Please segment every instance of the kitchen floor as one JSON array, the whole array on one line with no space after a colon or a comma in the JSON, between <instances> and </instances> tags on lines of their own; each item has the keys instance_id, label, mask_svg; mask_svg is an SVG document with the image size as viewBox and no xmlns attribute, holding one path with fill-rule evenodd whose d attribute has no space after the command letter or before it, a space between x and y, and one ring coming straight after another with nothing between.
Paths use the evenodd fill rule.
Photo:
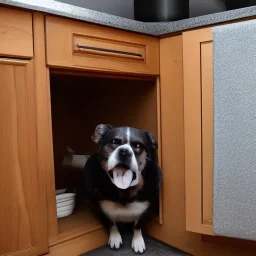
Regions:
<instances>
[{"instance_id":1,"label":"kitchen floor","mask_svg":"<svg viewBox=\"0 0 256 256\"><path fill-rule=\"evenodd\" d=\"M189 255L187 254L160 242L151 238L147 237L144 236L146 245L146 252L142 255L149 256L182 256ZM109 249L108 246L104 246L96 249L90 252L86 253L80 256L132 256L137 255L132 251L131 246L132 236L130 235L126 235L128 236L123 236L123 240L124 246L120 249L118 251L114 251Z\"/></svg>"}]
</instances>

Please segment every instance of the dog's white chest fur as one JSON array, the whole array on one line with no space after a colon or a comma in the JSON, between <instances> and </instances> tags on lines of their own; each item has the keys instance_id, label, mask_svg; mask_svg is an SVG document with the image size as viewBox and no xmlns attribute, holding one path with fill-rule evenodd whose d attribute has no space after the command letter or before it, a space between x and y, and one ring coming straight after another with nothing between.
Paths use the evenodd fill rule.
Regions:
<instances>
[{"instance_id":1,"label":"dog's white chest fur","mask_svg":"<svg viewBox=\"0 0 256 256\"><path fill-rule=\"evenodd\" d=\"M100 201L100 206L103 211L112 221L117 222L133 222L135 221L146 211L150 204L148 201L142 202L137 202L137 201L124 205L114 202L106 200L102 200L104 201Z\"/></svg>"}]
</instances>

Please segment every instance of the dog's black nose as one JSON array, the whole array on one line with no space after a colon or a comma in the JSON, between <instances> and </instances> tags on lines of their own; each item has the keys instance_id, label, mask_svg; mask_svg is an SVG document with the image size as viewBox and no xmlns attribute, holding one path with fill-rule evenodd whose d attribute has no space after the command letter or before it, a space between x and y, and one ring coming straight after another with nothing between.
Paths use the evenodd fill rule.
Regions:
<instances>
[{"instance_id":1,"label":"dog's black nose","mask_svg":"<svg viewBox=\"0 0 256 256\"><path fill-rule=\"evenodd\" d=\"M119 151L119 157L122 158L126 158L131 156L131 152L127 149L125 148L121 148Z\"/></svg>"}]
</instances>

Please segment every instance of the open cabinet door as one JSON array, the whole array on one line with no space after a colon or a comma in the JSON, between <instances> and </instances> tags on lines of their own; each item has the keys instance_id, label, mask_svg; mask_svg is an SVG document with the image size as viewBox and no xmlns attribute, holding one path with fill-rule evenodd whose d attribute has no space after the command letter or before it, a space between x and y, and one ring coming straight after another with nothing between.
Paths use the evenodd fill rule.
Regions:
<instances>
[{"instance_id":1,"label":"open cabinet door","mask_svg":"<svg viewBox=\"0 0 256 256\"><path fill-rule=\"evenodd\" d=\"M193 247L199 242L200 237L186 231L185 222L185 174L184 170L185 166L184 159L184 129L183 84L183 70L182 35L171 37L160 40L160 86L161 108L161 122L162 170L163 174L162 195L162 224L152 223L148 230L149 234L155 238L180 249L191 253L194 252Z\"/></svg>"},{"instance_id":2,"label":"open cabinet door","mask_svg":"<svg viewBox=\"0 0 256 256\"><path fill-rule=\"evenodd\" d=\"M211 178L212 171L211 166L211 148L209 144L212 139L211 134L211 123L208 118L212 118L211 109L212 103L210 102L212 85L211 81L212 77L211 62L212 57L211 28L201 30L185 32L181 35L165 38L160 40L160 86L161 108L161 131L162 163L163 180L162 207L162 224L152 222L148 227L148 234L153 237L163 242L193 255L199 255L216 256L253 255L255 248L247 243L240 240L212 236L203 234L211 234L211 225L208 223L211 218L211 192L212 186L209 185ZM188 177L185 173L185 165L198 163L193 161L185 162L185 147L187 142L184 135L184 123L186 129L195 122L195 116L188 107L188 99L192 102L190 107L201 106L201 101L195 88L197 88L197 81L202 81L205 86L203 88L203 103L205 107L202 114L205 118L206 122L202 126L203 131L207 131L207 136L203 146L208 154L204 153L204 165L208 170L204 177L204 181L199 180L199 174L202 170L197 168L197 175ZM205 195L204 200L203 214L198 210L201 205L201 195L198 188L201 183L206 184L199 190ZM196 141L191 134L190 138L195 140L193 145L197 145L201 141ZM201 213L193 216L191 213L194 205L194 212ZM188 204L193 197L196 203ZM199 153L192 150L190 153L195 155ZM201 80L199 77L202 72L203 76ZM186 107L186 111L184 113L184 103ZM194 229L192 225L201 229ZM200 39L204 43L200 45ZM201 72L201 62L203 64ZM185 185L185 181L190 183ZM193 135L198 136L197 132ZM185 118L189 118L190 122Z\"/></svg>"}]
</instances>

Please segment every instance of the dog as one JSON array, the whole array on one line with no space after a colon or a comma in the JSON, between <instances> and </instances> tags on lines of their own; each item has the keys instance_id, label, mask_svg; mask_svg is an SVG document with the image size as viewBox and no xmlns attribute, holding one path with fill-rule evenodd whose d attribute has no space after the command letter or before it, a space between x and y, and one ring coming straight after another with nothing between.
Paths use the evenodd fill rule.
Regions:
<instances>
[{"instance_id":1,"label":"dog","mask_svg":"<svg viewBox=\"0 0 256 256\"><path fill-rule=\"evenodd\" d=\"M93 205L104 226L109 230L109 240L108 244L111 249L119 249L123 244L121 235L118 229L118 223L133 223L133 231L132 248L135 253L141 254L145 252L146 248L141 230L156 202L162 177L161 171L157 161L157 153L158 145L153 135L149 132L130 127L116 127L106 124L101 124L96 127L92 140L97 144L98 152L90 157L86 163L84 171L85 180L89 198Z\"/></svg>"}]
</instances>

